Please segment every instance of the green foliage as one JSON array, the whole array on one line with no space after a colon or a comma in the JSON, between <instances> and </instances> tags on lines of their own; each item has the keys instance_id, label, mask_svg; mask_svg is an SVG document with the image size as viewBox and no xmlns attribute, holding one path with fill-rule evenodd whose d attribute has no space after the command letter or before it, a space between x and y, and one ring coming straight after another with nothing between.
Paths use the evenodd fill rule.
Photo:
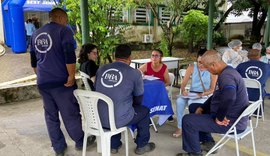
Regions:
<instances>
[{"instance_id":1,"label":"green foliage","mask_svg":"<svg viewBox=\"0 0 270 156\"><path fill-rule=\"evenodd\" d=\"M127 26L120 26L121 22L120 17L124 8L130 7L133 3L129 0L98 0L100 1L92 0L88 0L89 22L90 34L90 42L97 45L99 49L100 53L100 57L104 62L106 58L110 62L112 61L111 57L113 50L116 45L124 42L122 35L124 30ZM75 36L77 41L81 44L82 38L81 22L80 7L80 1L66 0L65 2L67 10L71 10L68 12L69 18L69 22L73 25L77 25L78 30Z\"/></svg>"},{"instance_id":2,"label":"green foliage","mask_svg":"<svg viewBox=\"0 0 270 156\"><path fill-rule=\"evenodd\" d=\"M187 43L193 42L192 43L193 46L206 39L207 35L208 20L208 16L204 15L202 11L196 10L190 10L186 16L185 15L182 24L180 25L181 33L181 37L182 37L184 42Z\"/></svg>"},{"instance_id":3,"label":"green foliage","mask_svg":"<svg viewBox=\"0 0 270 156\"><path fill-rule=\"evenodd\" d=\"M223 33L218 32L214 32L213 37L213 42L217 44L215 45L224 46L227 44L227 39Z\"/></svg>"},{"instance_id":4,"label":"green foliage","mask_svg":"<svg viewBox=\"0 0 270 156\"><path fill-rule=\"evenodd\" d=\"M169 54L168 43L168 42L165 38L163 33L162 36L160 43L158 44L158 48L162 51L164 56L170 56Z\"/></svg>"},{"instance_id":5,"label":"green foliage","mask_svg":"<svg viewBox=\"0 0 270 156\"><path fill-rule=\"evenodd\" d=\"M138 5L145 5L149 7L152 11L154 16L158 21L161 27L163 32L162 39L162 44L161 44L163 48L167 42L167 48L169 51L169 56L173 55L172 54L172 51L173 43L175 35L178 31L176 27L176 30L174 27L179 25L181 22L182 17L183 13L194 7L198 7L201 4L207 1L208 0L193 1L195 0L165 0L167 1L161 0L137 0ZM170 13L170 20L167 22L162 24L162 20L159 15L158 12L158 6L166 6L165 11Z\"/></svg>"}]
</instances>

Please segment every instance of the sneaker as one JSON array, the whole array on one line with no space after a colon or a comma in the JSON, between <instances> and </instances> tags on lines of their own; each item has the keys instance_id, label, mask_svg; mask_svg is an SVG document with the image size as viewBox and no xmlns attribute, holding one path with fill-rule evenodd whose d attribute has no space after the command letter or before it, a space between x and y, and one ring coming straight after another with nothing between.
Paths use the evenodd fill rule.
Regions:
<instances>
[{"instance_id":1,"label":"sneaker","mask_svg":"<svg viewBox=\"0 0 270 156\"><path fill-rule=\"evenodd\" d=\"M96 136L92 136L94 135L90 136L87 138L87 146L86 144L87 147L93 144L94 144L95 140L96 140ZM83 149L83 146L79 147L75 147L75 149L79 151Z\"/></svg>"},{"instance_id":2,"label":"sneaker","mask_svg":"<svg viewBox=\"0 0 270 156\"><path fill-rule=\"evenodd\" d=\"M204 151L208 152L215 146L215 142L211 141L207 141L209 142L203 142L201 145L201 150ZM212 154L216 154L218 151L219 150L215 150Z\"/></svg>"},{"instance_id":3,"label":"sneaker","mask_svg":"<svg viewBox=\"0 0 270 156\"><path fill-rule=\"evenodd\" d=\"M120 146L119 145L117 149L112 148L111 151L112 154L117 154L119 149L123 146L122 145L121 143Z\"/></svg>"},{"instance_id":4,"label":"sneaker","mask_svg":"<svg viewBox=\"0 0 270 156\"><path fill-rule=\"evenodd\" d=\"M155 148L155 143L151 142L149 143L143 147L139 148L137 148L136 147L135 152L137 155L141 155L147 152L150 152L154 150Z\"/></svg>"},{"instance_id":5,"label":"sneaker","mask_svg":"<svg viewBox=\"0 0 270 156\"><path fill-rule=\"evenodd\" d=\"M55 152L55 156L64 156L65 154L65 152L67 148L66 146L62 151Z\"/></svg>"},{"instance_id":6,"label":"sneaker","mask_svg":"<svg viewBox=\"0 0 270 156\"><path fill-rule=\"evenodd\" d=\"M203 154L201 153L179 153L175 156L203 156Z\"/></svg>"}]
</instances>

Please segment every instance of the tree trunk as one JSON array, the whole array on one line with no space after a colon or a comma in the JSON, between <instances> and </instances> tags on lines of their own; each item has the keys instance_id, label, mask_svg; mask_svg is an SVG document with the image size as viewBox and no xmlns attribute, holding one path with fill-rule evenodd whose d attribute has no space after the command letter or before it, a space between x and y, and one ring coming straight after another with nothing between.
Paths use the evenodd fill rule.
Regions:
<instances>
[{"instance_id":1,"label":"tree trunk","mask_svg":"<svg viewBox=\"0 0 270 156\"><path fill-rule=\"evenodd\" d=\"M251 38L251 42L260 42L261 38L261 30L265 22L265 20L267 16L267 11L264 9L262 9L262 14L260 19L258 19L259 11L260 11L260 7L256 6L255 7L253 11L253 18L252 27Z\"/></svg>"},{"instance_id":2,"label":"tree trunk","mask_svg":"<svg viewBox=\"0 0 270 156\"><path fill-rule=\"evenodd\" d=\"M109 63L112 63L113 61L110 55L108 53L106 57L108 59Z\"/></svg>"}]
</instances>

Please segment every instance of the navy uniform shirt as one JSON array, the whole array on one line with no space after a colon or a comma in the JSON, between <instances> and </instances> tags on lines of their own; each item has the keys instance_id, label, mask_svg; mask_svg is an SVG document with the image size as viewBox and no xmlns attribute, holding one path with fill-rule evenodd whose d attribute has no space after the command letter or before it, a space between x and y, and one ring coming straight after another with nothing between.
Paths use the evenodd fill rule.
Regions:
<instances>
[{"instance_id":1,"label":"navy uniform shirt","mask_svg":"<svg viewBox=\"0 0 270 156\"><path fill-rule=\"evenodd\" d=\"M246 62L245 62L238 65L236 69L240 74L243 78L255 79L259 81L261 84L263 96L264 96L265 92L264 90L266 82L269 76L270 70L270 65L260 61L256 60L251 60ZM257 101L259 98L259 90L253 89L248 89L249 100L252 101Z\"/></svg>"},{"instance_id":2,"label":"navy uniform shirt","mask_svg":"<svg viewBox=\"0 0 270 156\"><path fill-rule=\"evenodd\" d=\"M216 118L220 121L222 121L225 117L230 120L229 126L230 125L231 126L237 119L245 109L248 105L248 100L246 88L243 80L241 76L235 69L230 66L227 66L218 77L217 84L214 92L212 97L207 100L204 105L202 105L203 110L209 110L214 120ZM236 126L238 130L245 130L247 126L248 121L248 117L243 117Z\"/></svg>"},{"instance_id":3,"label":"navy uniform shirt","mask_svg":"<svg viewBox=\"0 0 270 156\"><path fill-rule=\"evenodd\" d=\"M95 85L96 91L100 92L106 95L111 98L114 104L114 108L115 118L116 127L121 127L126 126L133 118L135 112L133 106L133 97L139 96L143 95L144 91L143 81L142 78L141 73L137 70L122 62L116 62L104 65L98 69L96 76L96 80ZM101 102L99 105L99 111L100 117L103 127L109 128L109 120L108 113L106 105Z\"/></svg>"},{"instance_id":4,"label":"navy uniform shirt","mask_svg":"<svg viewBox=\"0 0 270 156\"><path fill-rule=\"evenodd\" d=\"M68 27L52 22L45 25L41 28L34 32L32 36L31 49L30 54L31 52L31 63L32 67L37 68L37 83L39 87L50 88L54 87L63 86L67 81L68 76L68 72L65 64L71 64L76 63L76 58L74 46L74 40L72 32Z\"/></svg>"}]
</instances>

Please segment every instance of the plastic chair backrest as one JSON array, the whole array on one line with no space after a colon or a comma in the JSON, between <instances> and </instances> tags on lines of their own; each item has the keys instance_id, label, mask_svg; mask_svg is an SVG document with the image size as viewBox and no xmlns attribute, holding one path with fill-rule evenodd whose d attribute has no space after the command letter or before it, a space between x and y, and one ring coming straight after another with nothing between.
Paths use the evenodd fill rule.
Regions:
<instances>
[{"instance_id":1,"label":"plastic chair backrest","mask_svg":"<svg viewBox=\"0 0 270 156\"><path fill-rule=\"evenodd\" d=\"M253 102L249 104L249 105L242 113L238 119L240 120L242 117L248 116L252 116L253 114L258 108L262 102L262 100L258 100L258 101Z\"/></svg>"},{"instance_id":2,"label":"plastic chair backrest","mask_svg":"<svg viewBox=\"0 0 270 156\"><path fill-rule=\"evenodd\" d=\"M179 72L180 79L180 83L182 83L183 80L186 72L186 69L180 69Z\"/></svg>"},{"instance_id":3,"label":"plastic chair backrest","mask_svg":"<svg viewBox=\"0 0 270 156\"><path fill-rule=\"evenodd\" d=\"M173 73L169 73L170 84L171 88L173 84L175 79L175 75Z\"/></svg>"},{"instance_id":4,"label":"plastic chair backrest","mask_svg":"<svg viewBox=\"0 0 270 156\"><path fill-rule=\"evenodd\" d=\"M180 69L179 72L180 79L180 83L182 83L183 80L186 73L186 69ZM190 84L187 84L185 88L185 90L189 90L190 88ZM181 95L181 87L180 90L179 94Z\"/></svg>"},{"instance_id":5,"label":"plastic chair backrest","mask_svg":"<svg viewBox=\"0 0 270 156\"><path fill-rule=\"evenodd\" d=\"M91 81L90 77L88 77L90 76L85 73L81 71L79 71L80 73L80 75L84 84L86 90L92 91L90 90L92 90L88 82L89 79Z\"/></svg>"},{"instance_id":6,"label":"plastic chair backrest","mask_svg":"<svg viewBox=\"0 0 270 156\"><path fill-rule=\"evenodd\" d=\"M175 78L175 75L173 73L169 73L170 85L169 89L168 94L171 100L172 100L172 89Z\"/></svg>"},{"instance_id":7,"label":"plastic chair backrest","mask_svg":"<svg viewBox=\"0 0 270 156\"><path fill-rule=\"evenodd\" d=\"M247 88L259 89L260 97L259 95L259 100L262 100L262 94L261 85L259 81L255 79L243 78L243 79L245 83L246 88Z\"/></svg>"},{"instance_id":8,"label":"plastic chair backrest","mask_svg":"<svg viewBox=\"0 0 270 156\"><path fill-rule=\"evenodd\" d=\"M77 98L78 102L80 105L81 111L83 116L86 121L85 124L86 127L84 127L92 133L90 134L101 135L104 133L99 116L98 107L98 101L101 100L105 102L107 104L108 108L109 117L110 131L116 131L114 112L113 101L107 96L101 93L95 92L96 91L91 91L76 89L74 92L75 97Z\"/></svg>"}]
</instances>

